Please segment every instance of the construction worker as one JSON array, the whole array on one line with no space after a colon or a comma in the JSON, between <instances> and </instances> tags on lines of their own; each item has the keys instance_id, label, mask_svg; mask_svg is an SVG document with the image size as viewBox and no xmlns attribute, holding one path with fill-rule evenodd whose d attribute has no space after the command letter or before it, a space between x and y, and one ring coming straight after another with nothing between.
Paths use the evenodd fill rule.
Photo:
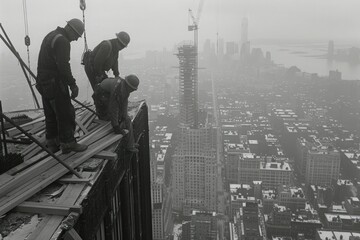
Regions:
<instances>
[{"instance_id":1,"label":"construction worker","mask_svg":"<svg viewBox=\"0 0 360 240\"><path fill-rule=\"evenodd\" d=\"M131 120L128 114L128 99L131 92L137 90L139 84L139 80L137 76L133 75L128 75L123 79L119 77L117 78L106 78L100 83L95 86L95 90L93 96L94 102L96 109L98 115L100 119L105 120L110 120L115 133L120 134L126 135L125 130L126 128L129 132L127 135L127 144L126 149L131 152L137 152L136 145L134 140L132 124Z\"/></svg>"},{"instance_id":2,"label":"construction worker","mask_svg":"<svg viewBox=\"0 0 360 240\"><path fill-rule=\"evenodd\" d=\"M79 152L86 150L88 146L77 143L74 134L76 124L75 121L75 111L70 99L78 97L79 89L71 71L70 62L70 42L75 41L82 36L84 29L84 25L82 21L78 19L70 19L64 28L58 27L53 31L46 35L42 42L39 54L38 61L36 86L42 97L43 106L44 110L46 127L46 144L50 151L55 152L61 147L62 153L66 154L72 151ZM70 96L69 87L71 91Z\"/></svg>"},{"instance_id":3,"label":"construction worker","mask_svg":"<svg viewBox=\"0 0 360 240\"><path fill-rule=\"evenodd\" d=\"M94 86L99 83L104 79L108 78L106 71L112 70L115 78L119 77L118 60L119 51L123 49L128 45L130 41L130 37L128 33L122 31L116 34L116 38L108 40L103 41L95 47L93 51L88 54L83 60L83 64L85 65L85 71L94 91Z\"/></svg>"}]
</instances>

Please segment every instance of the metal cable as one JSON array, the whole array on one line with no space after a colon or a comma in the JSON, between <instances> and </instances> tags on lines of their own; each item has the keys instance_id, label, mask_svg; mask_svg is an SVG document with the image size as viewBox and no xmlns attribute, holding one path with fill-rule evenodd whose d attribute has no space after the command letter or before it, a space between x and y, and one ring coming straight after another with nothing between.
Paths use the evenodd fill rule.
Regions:
<instances>
[{"instance_id":1,"label":"metal cable","mask_svg":"<svg viewBox=\"0 0 360 240\"><path fill-rule=\"evenodd\" d=\"M30 44L29 29L28 24L27 9L26 0L23 0L23 13L24 17L25 35L25 44L27 49L28 65L29 69L31 69L30 56L30 50L29 48ZM29 80L30 78L30 84L33 86L36 84L31 82L34 81L34 80L30 74L28 74ZM33 97L33 102L35 107L39 107L37 104L35 99Z\"/></svg>"}]
</instances>

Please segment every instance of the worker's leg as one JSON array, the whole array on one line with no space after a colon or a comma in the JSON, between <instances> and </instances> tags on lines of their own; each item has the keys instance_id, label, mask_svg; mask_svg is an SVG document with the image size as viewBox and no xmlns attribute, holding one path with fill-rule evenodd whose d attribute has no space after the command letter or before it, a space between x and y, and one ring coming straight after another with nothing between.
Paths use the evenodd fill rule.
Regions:
<instances>
[{"instance_id":1,"label":"worker's leg","mask_svg":"<svg viewBox=\"0 0 360 240\"><path fill-rule=\"evenodd\" d=\"M96 85L95 88L93 96L94 103L99 119L102 120L108 121L109 119L108 113L109 97L109 93L105 92L99 85Z\"/></svg>"},{"instance_id":2,"label":"worker's leg","mask_svg":"<svg viewBox=\"0 0 360 240\"><path fill-rule=\"evenodd\" d=\"M125 137L126 137L127 144L126 145L126 150L130 151L131 152L138 152L138 148L137 150L134 137L133 129L133 125L129 117L126 122L126 130L127 128L129 132L128 133Z\"/></svg>"},{"instance_id":3,"label":"worker's leg","mask_svg":"<svg viewBox=\"0 0 360 240\"><path fill-rule=\"evenodd\" d=\"M86 74L88 78L90 83L93 90L94 91L95 89L96 81L94 72L92 62L90 59L90 57L86 59L84 59L85 71Z\"/></svg>"},{"instance_id":4,"label":"worker's leg","mask_svg":"<svg viewBox=\"0 0 360 240\"><path fill-rule=\"evenodd\" d=\"M45 117L46 135L46 139L54 139L58 137L58 128L56 115L55 110L55 99L50 100L48 99L42 98L44 113Z\"/></svg>"},{"instance_id":5,"label":"worker's leg","mask_svg":"<svg viewBox=\"0 0 360 240\"><path fill-rule=\"evenodd\" d=\"M75 115L75 110L71 102L71 98L70 97L68 88L58 90L55 96L55 105L56 113L58 121L59 136L61 147L63 153L68 153L72 151L80 152L87 149L87 145L78 144L74 136L75 126L76 128Z\"/></svg>"}]
</instances>

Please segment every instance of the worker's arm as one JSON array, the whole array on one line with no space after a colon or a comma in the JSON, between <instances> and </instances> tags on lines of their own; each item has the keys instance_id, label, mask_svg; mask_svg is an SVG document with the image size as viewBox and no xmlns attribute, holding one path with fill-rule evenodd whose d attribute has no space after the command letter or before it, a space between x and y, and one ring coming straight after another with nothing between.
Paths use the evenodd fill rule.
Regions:
<instances>
[{"instance_id":1,"label":"worker's arm","mask_svg":"<svg viewBox=\"0 0 360 240\"><path fill-rule=\"evenodd\" d=\"M119 77L119 73L118 62L118 55L117 53L115 60L115 61L112 67L112 70L115 77Z\"/></svg>"},{"instance_id":2,"label":"worker's arm","mask_svg":"<svg viewBox=\"0 0 360 240\"><path fill-rule=\"evenodd\" d=\"M114 129L119 128L119 113L120 103L118 98L117 95L114 90L111 93L109 103L109 107L108 111L110 116L110 119L112 126Z\"/></svg>"},{"instance_id":3,"label":"worker's arm","mask_svg":"<svg viewBox=\"0 0 360 240\"><path fill-rule=\"evenodd\" d=\"M124 96L124 93L120 91L122 89L119 85L117 88L113 90L111 95L110 98L109 107L109 111L111 123L114 129L120 133L122 127L128 128L129 127L127 123L127 121L129 118L127 110L128 106L128 97Z\"/></svg>"},{"instance_id":4,"label":"worker's arm","mask_svg":"<svg viewBox=\"0 0 360 240\"><path fill-rule=\"evenodd\" d=\"M98 49L97 53L94 58L94 68L95 76L101 76L105 74L105 72L103 68L105 62L110 54L111 49L109 45L104 41L103 41L100 46L99 51Z\"/></svg>"},{"instance_id":5,"label":"worker's arm","mask_svg":"<svg viewBox=\"0 0 360 240\"><path fill-rule=\"evenodd\" d=\"M71 86L75 84L75 80L72 74L70 65L69 60L70 62L70 49L71 51L70 43L65 37L61 36L56 41L54 45L54 49L55 57L58 68L60 75L60 79L64 81L66 85Z\"/></svg>"}]
</instances>

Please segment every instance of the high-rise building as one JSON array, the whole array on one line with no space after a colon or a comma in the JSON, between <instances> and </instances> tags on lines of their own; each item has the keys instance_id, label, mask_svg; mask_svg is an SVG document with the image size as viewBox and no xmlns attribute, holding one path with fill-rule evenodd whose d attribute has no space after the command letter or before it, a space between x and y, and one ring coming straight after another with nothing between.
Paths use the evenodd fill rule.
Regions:
<instances>
[{"instance_id":1,"label":"high-rise building","mask_svg":"<svg viewBox=\"0 0 360 240\"><path fill-rule=\"evenodd\" d=\"M198 85L197 52L197 48L193 45L183 45L178 48L179 68L179 94L180 116L180 123L187 125L193 128L198 128Z\"/></svg>"},{"instance_id":2,"label":"high-rise building","mask_svg":"<svg viewBox=\"0 0 360 240\"><path fill-rule=\"evenodd\" d=\"M221 57L219 58L223 57L224 53L224 39L220 38L218 40L217 53L218 57Z\"/></svg>"},{"instance_id":3,"label":"high-rise building","mask_svg":"<svg viewBox=\"0 0 360 240\"><path fill-rule=\"evenodd\" d=\"M190 221L183 223L183 225L182 240L199 240L203 239L210 240L214 240L218 239L217 234L217 221L216 214L215 212L211 212L199 211L193 210L191 216L191 221Z\"/></svg>"},{"instance_id":4,"label":"high-rise building","mask_svg":"<svg viewBox=\"0 0 360 240\"><path fill-rule=\"evenodd\" d=\"M235 42L226 42L226 55L230 56L234 56L233 55L238 53L239 52L239 48L237 43Z\"/></svg>"},{"instance_id":5,"label":"high-rise building","mask_svg":"<svg viewBox=\"0 0 360 240\"><path fill-rule=\"evenodd\" d=\"M248 20L245 16L242 20L241 27L241 45L247 42L248 40Z\"/></svg>"},{"instance_id":6,"label":"high-rise building","mask_svg":"<svg viewBox=\"0 0 360 240\"><path fill-rule=\"evenodd\" d=\"M332 41L329 41L328 46L328 59L332 59L334 56L334 41L330 40Z\"/></svg>"},{"instance_id":7,"label":"high-rise building","mask_svg":"<svg viewBox=\"0 0 360 240\"><path fill-rule=\"evenodd\" d=\"M264 219L261 208L257 202L243 202L237 212L233 222L230 222L229 228L230 232L230 239L248 240L262 240L266 239L266 231L265 226Z\"/></svg>"},{"instance_id":8,"label":"high-rise building","mask_svg":"<svg viewBox=\"0 0 360 240\"><path fill-rule=\"evenodd\" d=\"M307 155L306 169L305 178L305 182L309 185L313 184L323 186L331 186L332 180L337 180L339 176L340 166L340 155L339 151L331 147L325 146L321 146L318 148L314 147L310 149Z\"/></svg>"},{"instance_id":9,"label":"high-rise building","mask_svg":"<svg viewBox=\"0 0 360 240\"><path fill-rule=\"evenodd\" d=\"M167 127L162 126L158 126L154 129L155 135L151 140L151 160L150 164L151 168L151 186L152 208L152 218L153 240L165 240L172 231L173 222L172 221L172 200L170 192L165 183L165 161L167 154L172 135L171 133L167 132Z\"/></svg>"},{"instance_id":10,"label":"high-rise building","mask_svg":"<svg viewBox=\"0 0 360 240\"><path fill-rule=\"evenodd\" d=\"M216 130L211 127L204 124L199 125L198 110L198 86L197 51L196 46L190 45L184 45L178 48L179 52L178 55L180 67L179 80L180 126L180 135L179 144L175 151L173 158L173 176L172 180L173 202L173 206L174 210L180 211L185 215L190 215L193 210L212 211L216 211L217 205L217 164L216 145L213 140L216 140Z\"/></svg>"},{"instance_id":11,"label":"high-rise building","mask_svg":"<svg viewBox=\"0 0 360 240\"><path fill-rule=\"evenodd\" d=\"M211 128L192 129L188 127L181 127L181 131L179 145L173 157L173 176L172 180L173 192L173 206L174 210L181 211L185 215L189 215L195 209L206 211L216 211L217 195L217 166L216 149L213 142L215 131Z\"/></svg>"}]
</instances>

